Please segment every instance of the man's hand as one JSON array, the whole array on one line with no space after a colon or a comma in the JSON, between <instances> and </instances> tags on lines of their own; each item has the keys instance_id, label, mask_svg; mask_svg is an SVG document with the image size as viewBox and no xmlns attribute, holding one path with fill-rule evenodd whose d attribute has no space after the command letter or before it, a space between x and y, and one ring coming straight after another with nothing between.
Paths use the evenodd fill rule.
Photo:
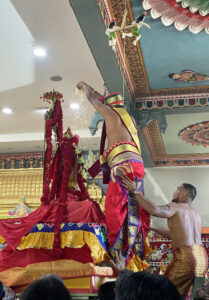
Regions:
<instances>
[{"instance_id":1,"label":"man's hand","mask_svg":"<svg viewBox=\"0 0 209 300\"><path fill-rule=\"evenodd\" d=\"M137 186L135 182L136 181L133 181L129 178L127 176L123 176L122 179L122 184L128 191L132 193L133 192L136 190Z\"/></svg>"},{"instance_id":2,"label":"man's hand","mask_svg":"<svg viewBox=\"0 0 209 300\"><path fill-rule=\"evenodd\" d=\"M94 91L89 85L82 81L80 81L77 85L77 89L81 91L82 90L85 94L87 98L91 95L89 94L94 92Z\"/></svg>"},{"instance_id":3,"label":"man's hand","mask_svg":"<svg viewBox=\"0 0 209 300\"><path fill-rule=\"evenodd\" d=\"M125 258L123 256L121 251L120 250L119 255L117 251L116 254L115 261L111 260L110 259L110 264L115 271L118 272L119 272L125 269Z\"/></svg>"},{"instance_id":4,"label":"man's hand","mask_svg":"<svg viewBox=\"0 0 209 300\"><path fill-rule=\"evenodd\" d=\"M97 103L99 99L102 95L96 91L90 86L86 83L82 81L80 81L77 85L77 89L81 91L82 90L89 101L92 102L93 106L95 106L93 102L91 101L97 101ZM97 107L95 107L96 109L97 111ZM100 103L99 103L100 105L102 104Z\"/></svg>"},{"instance_id":5,"label":"man's hand","mask_svg":"<svg viewBox=\"0 0 209 300\"><path fill-rule=\"evenodd\" d=\"M86 85L86 83L82 81L81 81L77 84L77 88L80 89L78 90L83 89L84 85Z\"/></svg>"}]
</instances>

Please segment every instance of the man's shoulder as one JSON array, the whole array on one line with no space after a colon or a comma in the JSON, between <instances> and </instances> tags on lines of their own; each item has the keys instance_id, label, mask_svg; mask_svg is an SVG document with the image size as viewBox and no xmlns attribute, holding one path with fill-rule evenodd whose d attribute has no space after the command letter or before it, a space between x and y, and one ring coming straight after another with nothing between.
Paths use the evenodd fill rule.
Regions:
<instances>
[{"instance_id":1,"label":"man's shoulder","mask_svg":"<svg viewBox=\"0 0 209 300\"><path fill-rule=\"evenodd\" d=\"M171 207L178 207L178 204L174 202L170 202L166 205L169 205Z\"/></svg>"},{"instance_id":2,"label":"man's shoulder","mask_svg":"<svg viewBox=\"0 0 209 300\"><path fill-rule=\"evenodd\" d=\"M183 208L179 203L171 202L167 204L170 208L175 214L183 210Z\"/></svg>"}]
</instances>

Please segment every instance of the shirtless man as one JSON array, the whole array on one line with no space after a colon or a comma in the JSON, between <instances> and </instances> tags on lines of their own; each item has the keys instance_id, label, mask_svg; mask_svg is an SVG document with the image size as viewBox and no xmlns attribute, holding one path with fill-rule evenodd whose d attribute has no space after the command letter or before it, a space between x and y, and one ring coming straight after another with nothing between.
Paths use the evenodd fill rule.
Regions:
<instances>
[{"instance_id":1,"label":"shirtless man","mask_svg":"<svg viewBox=\"0 0 209 300\"><path fill-rule=\"evenodd\" d=\"M114 258L116 251L123 250L123 254L127 258L126 262L131 263L135 270L141 270L142 268L139 257L141 254L142 247L139 240L145 241L146 234L149 226L149 215L139 205L135 210L136 204L134 200L134 204L127 193L122 186L121 181L122 176L126 175L132 180L136 181L139 193L143 187L143 182L144 168L141 156L140 145L136 126L132 118L124 108L124 101L121 95L117 93L104 97L87 84L81 81L77 84L77 88L85 93L88 100L100 114L104 117L106 128L106 132L108 144L108 148L105 152L101 153L100 160L101 165L106 163L110 167L111 173L111 180L108 185L105 203L105 213L108 230L108 237L110 245L109 253ZM130 224L130 218L132 218L133 224ZM132 226L130 231L129 225ZM143 234L143 240L142 238L141 234Z\"/></svg>"},{"instance_id":2,"label":"shirtless man","mask_svg":"<svg viewBox=\"0 0 209 300\"><path fill-rule=\"evenodd\" d=\"M201 240L201 220L199 214L193 209L191 205L196 195L196 188L190 184L183 183L174 193L172 202L169 203L163 206L158 206L141 195L135 192L135 183L130 181L126 176L122 180L123 184L130 192L135 194L135 198L142 207L152 215L156 217L167 218L168 229L163 229L151 228L156 232L165 237L172 240L174 251L173 260L167 268L165 274L177 287L182 297L187 299L196 293L198 287L195 285L195 289L193 289L194 283L203 283L208 267L208 259L206 251Z\"/></svg>"}]
</instances>

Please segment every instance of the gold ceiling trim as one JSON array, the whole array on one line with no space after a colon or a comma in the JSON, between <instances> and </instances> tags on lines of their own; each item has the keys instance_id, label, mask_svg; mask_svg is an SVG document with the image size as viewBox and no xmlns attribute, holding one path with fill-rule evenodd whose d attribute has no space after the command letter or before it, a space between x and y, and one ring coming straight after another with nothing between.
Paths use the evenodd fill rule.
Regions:
<instances>
[{"instance_id":1,"label":"gold ceiling trim","mask_svg":"<svg viewBox=\"0 0 209 300\"><path fill-rule=\"evenodd\" d=\"M152 158L155 167L182 166L192 166L209 165L209 153L184 154L166 154L166 152L161 132L159 127L159 123L158 120L153 120L153 121L149 123L146 127L143 128L142 133L144 138L146 142Z\"/></svg>"},{"instance_id":2,"label":"gold ceiling trim","mask_svg":"<svg viewBox=\"0 0 209 300\"><path fill-rule=\"evenodd\" d=\"M133 44L134 38L129 38L125 40L125 66L128 72L128 74L131 79L132 83L134 87L134 97L145 96L150 96L150 90L147 73L145 68L143 56L139 42L136 48ZM119 25L122 23L123 13L124 15L125 7L124 0L109 0L107 2L110 6L110 10L113 14L114 19L116 24ZM131 24L135 20L133 14L132 8L130 0L127 1L128 7L128 11L126 19L127 24ZM119 41L120 49L121 53L124 53L123 42L121 35Z\"/></svg>"},{"instance_id":3,"label":"gold ceiling trim","mask_svg":"<svg viewBox=\"0 0 209 300\"><path fill-rule=\"evenodd\" d=\"M194 87L178 88L160 89L155 89L151 90L151 92L152 96L164 96L175 95L194 94L209 93L209 86L198 86Z\"/></svg>"},{"instance_id":4,"label":"gold ceiling trim","mask_svg":"<svg viewBox=\"0 0 209 300\"><path fill-rule=\"evenodd\" d=\"M159 126L159 121L157 120L152 120L147 126L143 128L143 135L145 138L152 157L155 162L156 157L158 156L162 156L166 155L165 147L164 144L161 132Z\"/></svg>"}]
</instances>

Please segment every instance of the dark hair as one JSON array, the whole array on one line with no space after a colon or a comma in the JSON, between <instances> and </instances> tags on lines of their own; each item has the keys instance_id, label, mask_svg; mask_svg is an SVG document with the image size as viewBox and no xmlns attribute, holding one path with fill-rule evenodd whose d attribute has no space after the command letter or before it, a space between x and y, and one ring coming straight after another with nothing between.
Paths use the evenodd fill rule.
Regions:
<instances>
[{"instance_id":1,"label":"dark hair","mask_svg":"<svg viewBox=\"0 0 209 300\"><path fill-rule=\"evenodd\" d=\"M142 272L138 272L134 273L127 278L120 287L119 295L117 299L124 300L139 300L137 299L144 300L181 300L181 297L175 285L165 276L154 273L149 273L144 271Z\"/></svg>"},{"instance_id":2,"label":"dark hair","mask_svg":"<svg viewBox=\"0 0 209 300\"><path fill-rule=\"evenodd\" d=\"M114 300L115 298L115 281L108 281L110 282L106 282L99 287L98 294L98 299L101 300Z\"/></svg>"},{"instance_id":3,"label":"dark hair","mask_svg":"<svg viewBox=\"0 0 209 300\"><path fill-rule=\"evenodd\" d=\"M187 183L183 183L182 185L184 189L185 189L188 191L189 197L191 198L192 202L196 196L197 192L195 187L192 185Z\"/></svg>"},{"instance_id":4,"label":"dark hair","mask_svg":"<svg viewBox=\"0 0 209 300\"><path fill-rule=\"evenodd\" d=\"M5 296L5 292L3 283L0 281L0 299L3 299Z\"/></svg>"},{"instance_id":5,"label":"dark hair","mask_svg":"<svg viewBox=\"0 0 209 300\"><path fill-rule=\"evenodd\" d=\"M172 73L168 74L168 77L172 79L173 79L173 75L175 75L175 73Z\"/></svg>"},{"instance_id":6,"label":"dark hair","mask_svg":"<svg viewBox=\"0 0 209 300\"><path fill-rule=\"evenodd\" d=\"M59 299L66 300L70 300L72 299L70 294L66 287L64 285L60 278L59 279L51 274L50 275L52 276L45 276L42 278L30 284L23 292L20 297L20 300L55 300Z\"/></svg>"}]
</instances>

